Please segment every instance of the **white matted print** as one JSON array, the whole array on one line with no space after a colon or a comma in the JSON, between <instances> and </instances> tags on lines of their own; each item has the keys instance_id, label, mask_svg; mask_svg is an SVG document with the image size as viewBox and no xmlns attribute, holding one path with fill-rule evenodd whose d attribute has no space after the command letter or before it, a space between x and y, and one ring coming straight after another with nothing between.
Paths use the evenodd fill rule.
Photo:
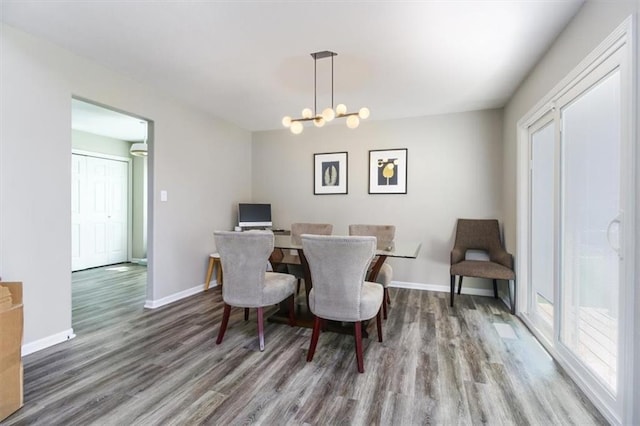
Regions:
<instances>
[{"instance_id":1,"label":"white matted print","mask_svg":"<svg viewBox=\"0 0 640 426\"><path fill-rule=\"evenodd\" d=\"M333 194L347 194L348 189L347 184L348 152L337 152L335 153L326 153L314 154L314 195Z\"/></svg>"},{"instance_id":2,"label":"white matted print","mask_svg":"<svg viewBox=\"0 0 640 426\"><path fill-rule=\"evenodd\" d=\"M369 150L369 194L407 194L407 149L392 149L390 150Z\"/></svg>"}]
</instances>

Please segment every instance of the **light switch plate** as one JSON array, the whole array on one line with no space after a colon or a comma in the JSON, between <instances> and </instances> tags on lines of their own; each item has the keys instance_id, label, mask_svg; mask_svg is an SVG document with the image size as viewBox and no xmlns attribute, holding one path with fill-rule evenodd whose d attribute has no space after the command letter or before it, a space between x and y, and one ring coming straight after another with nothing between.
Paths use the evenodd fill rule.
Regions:
<instances>
[{"instance_id":1,"label":"light switch plate","mask_svg":"<svg viewBox=\"0 0 640 426\"><path fill-rule=\"evenodd\" d=\"M160 201L165 202L168 200L168 195L166 190L161 190L160 193Z\"/></svg>"}]
</instances>

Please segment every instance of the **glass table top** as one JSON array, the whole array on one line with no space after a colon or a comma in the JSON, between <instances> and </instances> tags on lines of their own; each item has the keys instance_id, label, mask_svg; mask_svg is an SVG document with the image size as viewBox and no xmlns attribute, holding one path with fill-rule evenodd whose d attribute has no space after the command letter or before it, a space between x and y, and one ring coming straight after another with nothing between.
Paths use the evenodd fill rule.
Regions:
<instances>
[{"instance_id":1,"label":"glass table top","mask_svg":"<svg viewBox=\"0 0 640 426\"><path fill-rule=\"evenodd\" d=\"M396 240L391 243L391 245L384 247L379 247L376 251L376 255L400 258L417 258L421 247L421 243L408 241ZM275 235L275 248L286 249L302 249L302 245L293 243L290 235Z\"/></svg>"}]
</instances>

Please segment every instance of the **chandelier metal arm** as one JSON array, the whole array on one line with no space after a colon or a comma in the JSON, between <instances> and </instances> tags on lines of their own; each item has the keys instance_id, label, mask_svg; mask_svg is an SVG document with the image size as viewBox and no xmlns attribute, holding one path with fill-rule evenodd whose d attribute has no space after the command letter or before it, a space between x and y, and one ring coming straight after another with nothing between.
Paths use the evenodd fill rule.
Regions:
<instances>
[{"instance_id":1,"label":"chandelier metal arm","mask_svg":"<svg viewBox=\"0 0 640 426\"><path fill-rule=\"evenodd\" d=\"M352 113L336 114L336 118L339 118L353 116L360 116L360 113L358 112L350 112Z\"/></svg>"}]
</instances>

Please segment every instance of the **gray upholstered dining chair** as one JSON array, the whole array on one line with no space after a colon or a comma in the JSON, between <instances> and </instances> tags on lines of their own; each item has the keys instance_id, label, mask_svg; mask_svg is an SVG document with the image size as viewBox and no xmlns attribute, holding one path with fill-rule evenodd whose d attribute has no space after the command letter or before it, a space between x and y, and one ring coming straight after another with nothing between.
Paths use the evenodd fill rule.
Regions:
<instances>
[{"instance_id":1,"label":"gray upholstered dining chair","mask_svg":"<svg viewBox=\"0 0 640 426\"><path fill-rule=\"evenodd\" d=\"M301 245L301 234L326 235L332 235L333 225L321 223L293 223L291 226L291 242L296 245ZM295 275L298 281L296 292L299 292L300 286L300 280L304 278L304 274L300 259L298 255L294 250L289 252L285 252L284 255L280 261L280 263L286 265L288 273Z\"/></svg>"},{"instance_id":2,"label":"gray upholstered dining chair","mask_svg":"<svg viewBox=\"0 0 640 426\"><path fill-rule=\"evenodd\" d=\"M362 322L376 317L378 340L382 342L381 315L381 306L383 302L383 288L379 284L364 281L370 263L375 253L376 241L375 237L365 236L321 236L304 234L302 238L303 251L309 265L313 286L309 294L309 308L315 316L311 342L307 357L307 362L312 361L314 355L323 321L330 320L354 323L357 366L360 373L364 372L362 341Z\"/></svg>"},{"instance_id":3,"label":"gray upholstered dining chair","mask_svg":"<svg viewBox=\"0 0 640 426\"><path fill-rule=\"evenodd\" d=\"M395 226L391 225L372 225L354 224L349 226L349 235L362 236L375 236L377 240L377 249L386 249L393 244L395 237ZM387 320L387 305L390 304L390 297L388 288L392 280L393 274L393 269L388 263L384 263L380 269L375 281L379 283L383 286L384 292L383 317ZM371 266L375 263L375 258Z\"/></svg>"},{"instance_id":4,"label":"gray upholstered dining chair","mask_svg":"<svg viewBox=\"0 0 640 426\"><path fill-rule=\"evenodd\" d=\"M290 325L294 325L294 305L295 279L294 275L272 272L266 272L267 261L274 248L274 236L270 231L248 232L216 231L214 235L215 241L225 273L225 281L222 290L224 305L223 317L216 343L221 344L228 324L230 312L232 306L245 308L245 321L248 317L248 308L257 308L257 318L260 350L264 351L264 328L263 307L273 305L289 298Z\"/></svg>"},{"instance_id":5,"label":"gray upholstered dining chair","mask_svg":"<svg viewBox=\"0 0 640 426\"><path fill-rule=\"evenodd\" d=\"M515 302L516 292L515 273L513 269L513 257L504 248L501 241L498 221L494 219L458 219L454 246L450 258L450 303L453 308L455 285L455 277L459 275L458 290L459 295L461 291L463 276L491 279L493 280L494 297L498 298L497 279L508 281L511 313L515 315ZM466 256L468 250L482 250L488 254L490 260L468 260ZM510 281L514 281L513 297L511 296Z\"/></svg>"}]
</instances>

